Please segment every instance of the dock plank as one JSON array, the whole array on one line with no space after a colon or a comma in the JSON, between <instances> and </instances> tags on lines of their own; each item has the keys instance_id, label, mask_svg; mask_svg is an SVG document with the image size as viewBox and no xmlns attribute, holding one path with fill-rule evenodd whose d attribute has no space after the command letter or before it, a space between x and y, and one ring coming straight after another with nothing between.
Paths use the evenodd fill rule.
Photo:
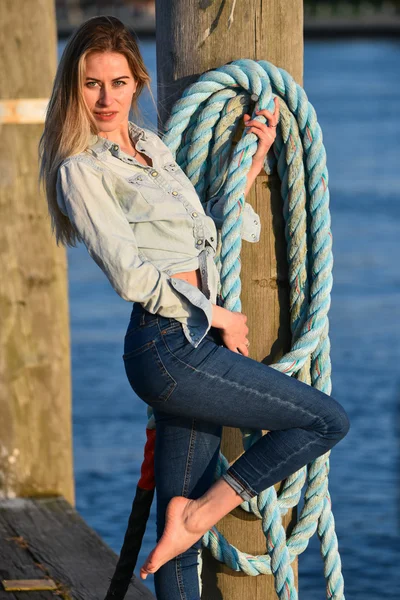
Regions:
<instances>
[{"instance_id":1,"label":"dock plank","mask_svg":"<svg viewBox=\"0 0 400 600\"><path fill-rule=\"evenodd\" d=\"M7 579L41 579L45 578L45 574L41 568L35 563L34 559L27 548L27 544L18 536L9 519L4 519L4 512L0 510L0 580ZM6 592L1 584L0 587L0 600L27 600L27 596L19 592ZM29 592L29 600L54 600L55 596L52 592L44 591L38 592Z\"/></svg>"},{"instance_id":2,"label":"dock plank","mask_svg":"<svg viewBox=\"0 0 400 600\"><path fill-rule=\"evenodd\" d=\"M61 586L61 597L72 600L101 600L105 597L118 557L85 522L73 507L61 497L52 498L21 498L0 500L0 579L42 579L49 577ZM60 598L60 592L45 591L25 592L7 592L0 584L0 600L52 600L56 597ZM138 578L134 577L126 595L126 600L155 600L154 596L141 582Z\"/></svg>"}]
</instances>

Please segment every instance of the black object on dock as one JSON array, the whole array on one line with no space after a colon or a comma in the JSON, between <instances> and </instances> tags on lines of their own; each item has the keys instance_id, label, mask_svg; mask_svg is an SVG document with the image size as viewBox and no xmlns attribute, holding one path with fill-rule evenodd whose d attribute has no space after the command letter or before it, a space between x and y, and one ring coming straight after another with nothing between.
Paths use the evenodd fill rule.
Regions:
<instances>
[{"instance_id":1,"label":"black object on dock","mask_svg":"<svg viewBox=\"0 0 400 600\"><path fill-rule=\"evenodd\" d=\"M49 498L20 498L0 500L0 600L53 600L58 597L67 600L98 600L104 598L117 563L117 556L62 497ZM126 595L126 600L155 600L154 596L142 583L139 579L133 576ZM5 587L10 587L9 581L14 590L16 581L30 591L6 591ZM42 589L54 587L51 581L56 584L56 591Z\"/></svg>"}]
</instances>

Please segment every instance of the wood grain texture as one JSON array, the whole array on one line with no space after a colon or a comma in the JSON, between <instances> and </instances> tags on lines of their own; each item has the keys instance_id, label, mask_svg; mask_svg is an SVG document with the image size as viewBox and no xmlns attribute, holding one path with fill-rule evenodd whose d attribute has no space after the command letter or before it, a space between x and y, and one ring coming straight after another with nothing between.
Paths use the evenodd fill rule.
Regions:
<instances>
[{"instance_id":1,"label":"wood grain texture","mask_svg":"<svg viewBox=\"0 0 400 600\"><path fill-rule=\"evenodd\" d=\"M49 591L29 592L29 600L49 600L57 597L66 600L99 600L105 597L117 560L116 555L63 498L0 500L0 579L42 579L49 576L58 586L58 594ZM154 595L134 576L125 600L154 600ZM0 600L19 600L28 598L27 592L3 592L0 584Z\"/></svg>"},{"instance_id":2,"label":"wood grain texture","mask_svg":"<svg viewBox=\"0 0 400 600\"><path fill-rule=\"evenodd\" d=\"M70 351L66 251L57 245L52 235L46 200L38 185L38 144L44 125L0 124L0 218L2 225L0 232L0 318L0 496L17 496L62 494L72 503L74 497L72 468ZM28 13L25 0L3 0L0 4L0 72L4 74L0 83L0 100L49 97L56 68L56 26L53 0L30 0Z\"/></svg>"},{"instance_id":3,"label":"wood grain texture","mask_svg":"<svg viewBox=\"0 0 400 600\"><path fill-rule=\"evenodd\" d=\"M156 15L158 106L160 113L160 129L168 116L172 105L186 86L193 82L203 72L240 58L265 59L285 69L301 84L303 73L303 3L289 0L248 0L236 3L230 27L229 22L233 5L232 0L157 0ZM290 349L288 272L279 177L275 174L268 177L262 171L246 199L260 216L262 228L260 241L254 244L243 241L241 254L242 310L248 317L251 357L268 365L274 362ZM204 551L203 586L203 598L207 600L241 600L245 599L264 600L277 597L272 576L249 577L231 570L213 560L208 551ZM262 555L265 551L265 540L259 520L237 508L217 525L231 543L247 553ZM231 462L243 452L239 431L225 428L222 449ZM295 523L297 513L294 509L284 517L284 525L288 534ZM297 560L293 565L296 586L298 587Z\"/></svg>"},{"instance_id":4,"label":"wood grain texture","mask_svg":"<svg viewBox=\"0 0 400 600\"><path fill-rule=\"evenodd\" d=\"M2 579L2 585L6 591L41 591L56 590L57 586L55 582L49 578L45 579Z\"/></svg>"}]
</instances>

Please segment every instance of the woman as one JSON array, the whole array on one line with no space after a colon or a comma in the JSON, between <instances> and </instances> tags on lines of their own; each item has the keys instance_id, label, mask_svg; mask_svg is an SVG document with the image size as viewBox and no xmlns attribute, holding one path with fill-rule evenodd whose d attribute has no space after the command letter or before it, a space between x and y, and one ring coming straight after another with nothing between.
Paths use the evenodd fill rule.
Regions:
<instances>
[{"instance_id":1,"label":"woman","mask_svg":"<svg viewBox=\"0 0 400 600\"><path fill-rule=\"evenodd\" d=\"M248 357L246 315L223 308L217 300L218 274L214 261L218 219L213 198L208 203L205 212L192 184L175 162L172 154L156 134L128 120L131 107L137 114L137 98L150 81L134 37L116 17L97 17L86 21L69 40L58 68L40 147L41 176L45 183L53 230L58 242L74 246L77 240L83 241L93 259L100 266L119 295L134 305L125 338L124 358L127 377L138 396L153 408L156 425L155 473L157 493L157 544L140 570L142 579L154 572L158 599L200 599L199 556L202 535L229 511L327 452L345 436L349 428L348 416L340 404L326 394ZM233 463L224 475L213 482L223 425L269 431ZM245 116L246 125L260 138L246 185L246 194L264 163L265 156L274 141L279 108L276 102L274 112L258 111L269 119L265 126ZM246 203L241 237L250 241L258 241L259 219Z\"/></svg>"}]
</instances>

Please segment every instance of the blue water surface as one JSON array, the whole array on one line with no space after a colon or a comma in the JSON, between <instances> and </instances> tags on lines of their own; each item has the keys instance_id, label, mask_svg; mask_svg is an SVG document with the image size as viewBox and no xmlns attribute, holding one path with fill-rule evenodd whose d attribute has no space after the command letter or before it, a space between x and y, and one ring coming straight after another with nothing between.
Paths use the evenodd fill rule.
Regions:
<instances>
[{"instance_id":1,"label":"blue water surface","mask_svg":"<svg viewBox=\"0 0 400 600\"><path fill-rule=\"evenodd\" d=\"M347 41L310 41L305 44L305 90L317 112L327 152L330 182L334 264L331 308L329 312L333 387L332 394L347 409L352 427L347 437L332 451L330 461L330 491L347 598L354 600L398 599L400 544L399 432L400 428L400 240L399 157L400 121L398 117L400 90L400 44L393 41ZM82 247L68 250L70 316L72 339L73 411L76 494L77 508L86 520L115 551L119 552L138 479L145 441L146 407L133 393L126 378L122 360L123 338L131 307L114 292L104 275ZM318 537L316 533L299 559L299 597L309 600L326 598L323 565ZM155 516L153 507L139 560L139 566L155 543ZM143 40L141 47L145 62L155 80L155 43ZM148 97L141 103L147 118L155 123L155 112ZM145 583L153 590L151 579Z\"/></svg>"}]
</instances>

